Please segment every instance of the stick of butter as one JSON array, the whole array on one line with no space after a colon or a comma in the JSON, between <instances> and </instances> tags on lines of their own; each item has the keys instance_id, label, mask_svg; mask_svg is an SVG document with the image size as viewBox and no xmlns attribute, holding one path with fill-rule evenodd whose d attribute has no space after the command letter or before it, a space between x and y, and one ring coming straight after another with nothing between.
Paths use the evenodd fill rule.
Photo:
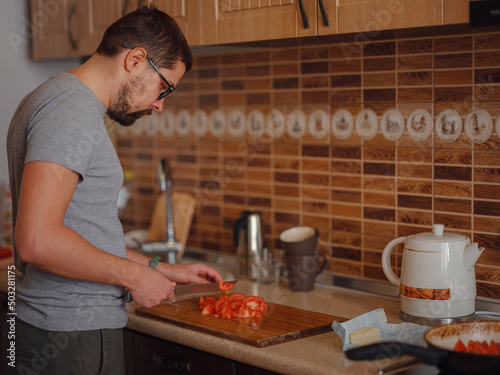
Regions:
<instances>
[{"instance_id":1,"label":"stick of butter","mask_svg":"<svg viewBox=\"0 0 500 375\"><path fill-rule=\"evenodd\" d=\"M365 327L359 329L352 332L350 336L350 343L354 345L358 345L362 346L371 344L376 343L381 341L381 337L380 330L376 327Z\"/></svg>"}]
</instances>

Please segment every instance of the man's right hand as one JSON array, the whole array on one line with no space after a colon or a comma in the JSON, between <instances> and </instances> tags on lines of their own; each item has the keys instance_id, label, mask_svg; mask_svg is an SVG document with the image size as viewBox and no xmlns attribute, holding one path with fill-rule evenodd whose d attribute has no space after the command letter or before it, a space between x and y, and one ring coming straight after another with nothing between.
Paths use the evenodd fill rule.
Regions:
<instances>
[{"instance_id":1,"label":"man's right hand","mask_svg":"<svg viewBox=\"0 0 500 375\"><path fill-rule=\"evenodd\" d=\"M174 288L176 284L165 277L162 273L144 265L136 264L140 271L137 276L133 278L131 284L127 287L133 299L139 307L149 308L157 305L164 301L170 301L174 299L175 295Z\"/></svg>"}]
</instances>

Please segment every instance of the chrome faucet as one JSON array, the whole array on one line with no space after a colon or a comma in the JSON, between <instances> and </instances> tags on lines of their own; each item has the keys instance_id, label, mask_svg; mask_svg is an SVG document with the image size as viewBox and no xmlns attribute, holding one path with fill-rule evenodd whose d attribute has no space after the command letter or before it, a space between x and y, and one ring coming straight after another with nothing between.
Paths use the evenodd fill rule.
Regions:
<instances>
[{"instance_id":1,"label":"chrome faucet","mask_svg":"<svg viewBox=\"0 0 500 375\"><path fill-rule=\"evenodd\" d=\"M160 241L144 243L142 246L142 250L146 253L156 253L162 256L168 263L175 264L177 254L182 248L182 244L175 240L175 233L173 217L173 205L172 194L173 188L172 171L169 163L167 159L163 158L159 162L157 170L157 182L160 188L161 192L166 194L165 204L166 216L165 241Z\"/></svg>"}]
</instances>

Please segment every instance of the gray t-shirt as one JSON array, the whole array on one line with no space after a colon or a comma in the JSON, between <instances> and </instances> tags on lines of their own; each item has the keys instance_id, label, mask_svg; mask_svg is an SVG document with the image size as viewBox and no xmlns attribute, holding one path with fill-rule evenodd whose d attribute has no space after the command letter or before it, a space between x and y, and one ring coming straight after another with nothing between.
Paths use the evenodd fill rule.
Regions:
<instances>
[{"instance_id":1,"label":"gray t-shirt","mask_svg":"<svg viewBox=\"0 0 500 375\"><path fill-rule=\"evenodd\" d=\"M15 112L8 131L7 144L10 180L12 192L14 228L17 215L18 200L23 172L25 164L34 161L45 161L59 164L78 173L80 178L64 218L64 224L101 250L126 259L126 251L122 226L119 220L116 204L120 188L123 182L123 172L114 147L107 133L103 118L106 110L91 90L72 74L61 73L47 81L25 97ZM16 278L16 306L17 316L27 323L46 330L63 331L123 328L127 321L127 313L123 299L124 289L119 286L83 281L57 276L25 263L15 254L16 269L22 274ZM68 247L66 256L71 259L73 250Z\"/></svg>"}]
</instances>

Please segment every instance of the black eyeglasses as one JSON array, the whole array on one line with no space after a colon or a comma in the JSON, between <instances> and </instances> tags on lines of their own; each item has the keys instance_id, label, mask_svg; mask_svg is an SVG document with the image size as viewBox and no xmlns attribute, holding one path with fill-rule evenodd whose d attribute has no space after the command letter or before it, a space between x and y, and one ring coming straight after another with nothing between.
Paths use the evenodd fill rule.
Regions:
<instances>
[{"instance_id":1,"label":"black eyeglasses","mask_svg":"<svg viewBox=\"0 0 500 375\"><path fill-rule=\"evenodd\" d=\"M165 78L162 74L149 57L149 56L145 55L147 60L159 75L168 88L165 92L160 93L160 94L157 100L160 100L164 98L175 90L175 89ZM135 47L127 43L123 43L124 48L134 49Z\"/></svg>"}]
</instances>

